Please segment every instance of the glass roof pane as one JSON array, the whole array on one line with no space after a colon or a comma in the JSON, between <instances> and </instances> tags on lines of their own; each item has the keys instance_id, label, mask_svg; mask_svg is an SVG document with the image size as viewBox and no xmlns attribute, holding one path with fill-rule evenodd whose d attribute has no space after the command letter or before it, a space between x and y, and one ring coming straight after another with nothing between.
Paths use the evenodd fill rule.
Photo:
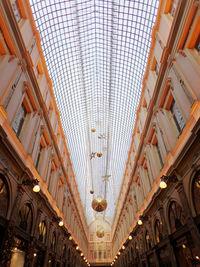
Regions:
<instances>
[{"instance_id":1,"label":"glass roof pane","mask_svg":"<svg viewBox=\"0 0 200 267\"><path fill-rule=\"evenodd\" d=\"M43 50L50 76L52 80L57 103L60 111L61 119L77 182L82 202L88 223L92 221L96 216L91 207L91 203L94 196L101 195L106 196L108 203L108 207L103 215L111 224L122 181L129 149L142 86L142 80L146 66L151 40L151 32L155 22L159 0L137 0L133 1L127 0L50 0L30 0L35 21L41 36ZM90 159L91 152L101 152L102 156ZM105 183L102 177L106 174L111 175ZM95 195L89 193L93 187ZM91 132L92 128L96 128L96 132Z\"/></svg>"}]
</instances>

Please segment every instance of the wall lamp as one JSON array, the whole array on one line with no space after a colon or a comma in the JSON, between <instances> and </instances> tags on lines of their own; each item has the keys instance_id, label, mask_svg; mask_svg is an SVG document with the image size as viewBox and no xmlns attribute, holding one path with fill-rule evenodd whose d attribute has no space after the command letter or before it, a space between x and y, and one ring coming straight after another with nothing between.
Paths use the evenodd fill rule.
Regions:
<instances>
[{"instance_id":1,"label":"wall lamp","mask_svg":"<svg viewBox=\"0 0 200 267\"><path fill-rule=\"evenodd\" d=\"M65 224L64 223L61 217L53 217L52 221L53 220L55 222L61 227Z\"/></svg>"},{"instance_id":2,"label":"wall lamp","mask_svg":"<svg viewBox=\"0 0 200 267\"><path fill-rule=\"evenodd\" d=\"M148 220L148 216L142 215L140 217L139 215L138 224L138 225L142 225L144 221L147 221Z\"/></svg>"},{"instance_id":3,"label":"wall lamp","mask_svg":"<svg viewBox=\"0 0 200 267\"><path fill-rule=\"evenodd\" d=\"M27 186L33 186L33 191L35 192L39 192L40 190L39 181L36 179L32 180L29 179L22 181L22 185Z\"/></svg>"},{"instance_id":4,"label":"wall lamp","mask_svg":"<svg viewBox=\"0 0 200 267\"><path fill-rule=\"evenodd\" d=\"M132 240L132 236L130 234L128 238L130 240Z\"/></svg>"},{"instance_id":5,"label":"wall lamp","mask_svg":"<svg viewBox=\"0 0 200 267\"><path fill-rule=\"evenodd\" d=\"M174 183L178 182L178 180L176 176L174 175L169 176L163 175L160 179L160 185L159 185L161 189L163 189L167 188L167 184L170 182Z\"/></svg>"}]
</instances>

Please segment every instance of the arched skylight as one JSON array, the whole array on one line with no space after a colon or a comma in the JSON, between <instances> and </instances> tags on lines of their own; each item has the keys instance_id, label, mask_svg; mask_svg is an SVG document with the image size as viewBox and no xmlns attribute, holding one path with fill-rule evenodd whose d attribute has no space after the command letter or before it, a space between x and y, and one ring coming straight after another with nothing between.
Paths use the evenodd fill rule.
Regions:
<instances>
[{"instance_id":1,"label":"arched skylight","mask_svg":"<svg viewBox=\"0 0 200 267\"><path fill-rule=\"evenodd\" d=\"M31 5L37 27L41 35L42 45L49 73L52 80L57 103L60 111L61 119L77 182L86 217L89 224L95 217L95 213L91 207L92 198L98 195L106 195L108 206L104 215L111 224L122 181L134 126L136 112L142 87L142 80L146 66L151 40L151 34L155 21L159 0L112 0L30 0ZM90 159L91 152L101 152L102 156ZM102 177L106 175L110 175L106 183ZM90 194L90 189L94 189L94 195Z\"/></svg>"}]
</instances>

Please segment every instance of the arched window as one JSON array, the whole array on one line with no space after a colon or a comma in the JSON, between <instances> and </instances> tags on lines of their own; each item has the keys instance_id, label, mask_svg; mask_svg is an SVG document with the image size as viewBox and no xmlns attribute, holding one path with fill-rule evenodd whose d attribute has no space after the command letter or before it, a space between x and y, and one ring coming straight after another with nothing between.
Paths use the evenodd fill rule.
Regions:
<instances>
[{"instance_id":1,"label":"arched window","mask_svg":"<svg viewBox=\"0 0 200 267\"><path fill-rule=\"evenodd\" d=\"M66 244L64 244L63 249L63 250L62 254L64 259L66 258L67 251Z\"/></svg>"},{"instance_id":2,"label":"arched window","mask_svg":"<svg viewBox=\"0 0 200 267\"><path fill-rule=\"evenodd\" d=\"M42 241L40 242L45 243L46 239L46 231L47 233L46 223L43 221L39 223L39 241Z\"/></svg>"},{"instance_id":3,"label":"arched window","mask_svg":"<svg viewBox=\"0 0 200 267\"><path fill-rule=\"evenodd\" d=\"M132 246L131 248L131 260L135 259L134 258L134 251Z\"/></svg>"},{"instance_id":4,"label":"arched window","mask_svg":"<svg viewBox=\"0 0 200 267\"><path fill-rule=\"evenodd\" d=\"M172 234L173 233L179 228L183 225L184 225L184 217L183 212L181 207L177 202L173 201L172 201L169 208L169 219L171 230Z\"/></svg>"},{"instance_id":5,"label":"arched window","mask_svg":"<svg viewBox=\"0 0 200 267\"><path fill-rule=\"evenodd\" d=\"M4 218L6 217L9 203L9 193L7 184L6 184L4 179L3 178L1 174L0 176L0 216L4 217Z\"/></svg>"},{"instance_id":6,"label":"arched window","mask_svg":"<svg viewBox=\"0 0 200 267\"><path fill-rule=\"evenodd\" d=\"M68 262L70 262L71 255L70 254L70 249L68 249Z\"/></svg>"},{"instance_id":7,"label":"arched window","mask_svg":"<svg viewBox=\"0 0 200 267\"><path fill-rule=\"evenodd\" d=\"M152 248L152 246L150 236L147 230L145 237L146 245L146 249L148 250Z\"/></svg>"},{"instance_id":8,"label":"arched window","mask_svg":"<svg viewBox=\"0 0 200 267\"><path fill-rule=\"evenodd\" d=\"M155 234L156 242L158 243L163 239L162 230L163 232L162 223L157 219L155 223Z\"/></svg>"},{"instance_id":9,"label":"arched window","mask_svg":"<svg viewBox=\"0 0 200 267\"><path fill-rule=\"evenodd\" d=\"M33 215L32 212L31 206L29 204L25 204L21 209L19 213L20 223L19 222L19 227L21 228L28 233L30 233L32 228Z\"/></svg>"},{"instance_id":10,"label":"arched window","mask_svg":"<svg viewBox=\"0 0 200 267\"><path fill-rule=\"evenodd\" d=\"M55 251L56 245L56 236L55 232L53 232L51 245L51 249L54 251Z\"/></svg>"},{"instance_id":11,"label":"arched window","mask_svg":"<svg viewBox=\"0 0 200 267\"><path fill-rule=\"evenodd\" d=\"M194 206L197 214L199 215L200 213L200 169L195 175L193 180L192 187L192 193Z\"/></svg>"},{"instance_id":12,"label":"arched window","mask_svg":"<svg viewBox=\"0 0 200 267\"><path fill-rule=\"evenodd\" d=\"M135 254L136 258L139 257L139 248L137 243L135 243Z\"/></svg>"}]
</instances>

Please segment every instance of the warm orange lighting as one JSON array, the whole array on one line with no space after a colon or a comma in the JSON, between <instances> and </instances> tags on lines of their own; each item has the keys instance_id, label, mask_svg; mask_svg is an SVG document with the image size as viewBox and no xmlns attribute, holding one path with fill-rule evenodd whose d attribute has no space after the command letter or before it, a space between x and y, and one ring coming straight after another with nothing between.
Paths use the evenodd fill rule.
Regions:
<instances>
[{"instance_id":1,"label":"warm orange lighting","mask_svg":"<svg viewBox=\"0 0 200 267\"><path fill-rule=\"evenodd\" d=\"M82 258L83 254L83 253L80 254Z\"/></svg>"},{"instance_id":2,"label":"warm orange lighting","mask_svg":"<svg viewBox=\"0 0 200 267\"><path fill-rule=\"evenodd\" d=\"M138 220L138 225L142 225L143 223L141 219Z\"/></svg>"},{"instance_id":3,"label":"warm orange lighting","mask_svg":"<svg viewBox=\"0 0 200 267\"><path fill-rule=\"evenodd\" d=\"M119 255L122 253L118 252L118 256Z\"/></svg>"},{"instance_id":4,"label":"warm orange lighting","mask_svg":"<svg viewBox=\"0 0 200 267\"><path fill-rule=\"evenodd\" d=\"M72 240L72 236L71 237L70 235L69 240Z\"/></svg>"},{"instance_id":5,"label":"warm orange lighting","mask_svg":"<svg viewBox=\"0 0 200 267\"><path fill-rule=\"evenodd\" d=\"M128 238L130 239L128 240L132 240L132 236L130 234Z\"/></svg>"},{"instance_id":6,"label":"warm orange lighting","mask_svg":"<svg viewBox=\"0 0 200 267\"><path fill-rule=\"evenodd\" d=\"M185 243L184 245L183 243L182 248L184 248L185 250L186 247Z\"/></svg>"},{"instance_id":7,"label":"warm orange lighting","mask_svg":"<svg viewBox=\"0 0 200 267\"><path fill-rule=\"evenodd\" d=\"M37 253L34 253L33 256L36 257L37 255Z\"/></svg>"},{"instance_id":8,"label":"warm orange lighting","mask_svg":"<svg viewBox=\"0 0 200 267\"><path fill-rule=\"evenodd\" d=\"M122 249L125 250L125 246L123 244Z\"/></svg>"},{"instance_id":9,"label":"warm orange lighting","mask_svg":"<svg viewBox=\"0 0 200 267\"><path fill-rule=\"evenodd\" d=\"M76 246L76 250L79 250L79 246Z\"/></svg>"}]
</instances>

